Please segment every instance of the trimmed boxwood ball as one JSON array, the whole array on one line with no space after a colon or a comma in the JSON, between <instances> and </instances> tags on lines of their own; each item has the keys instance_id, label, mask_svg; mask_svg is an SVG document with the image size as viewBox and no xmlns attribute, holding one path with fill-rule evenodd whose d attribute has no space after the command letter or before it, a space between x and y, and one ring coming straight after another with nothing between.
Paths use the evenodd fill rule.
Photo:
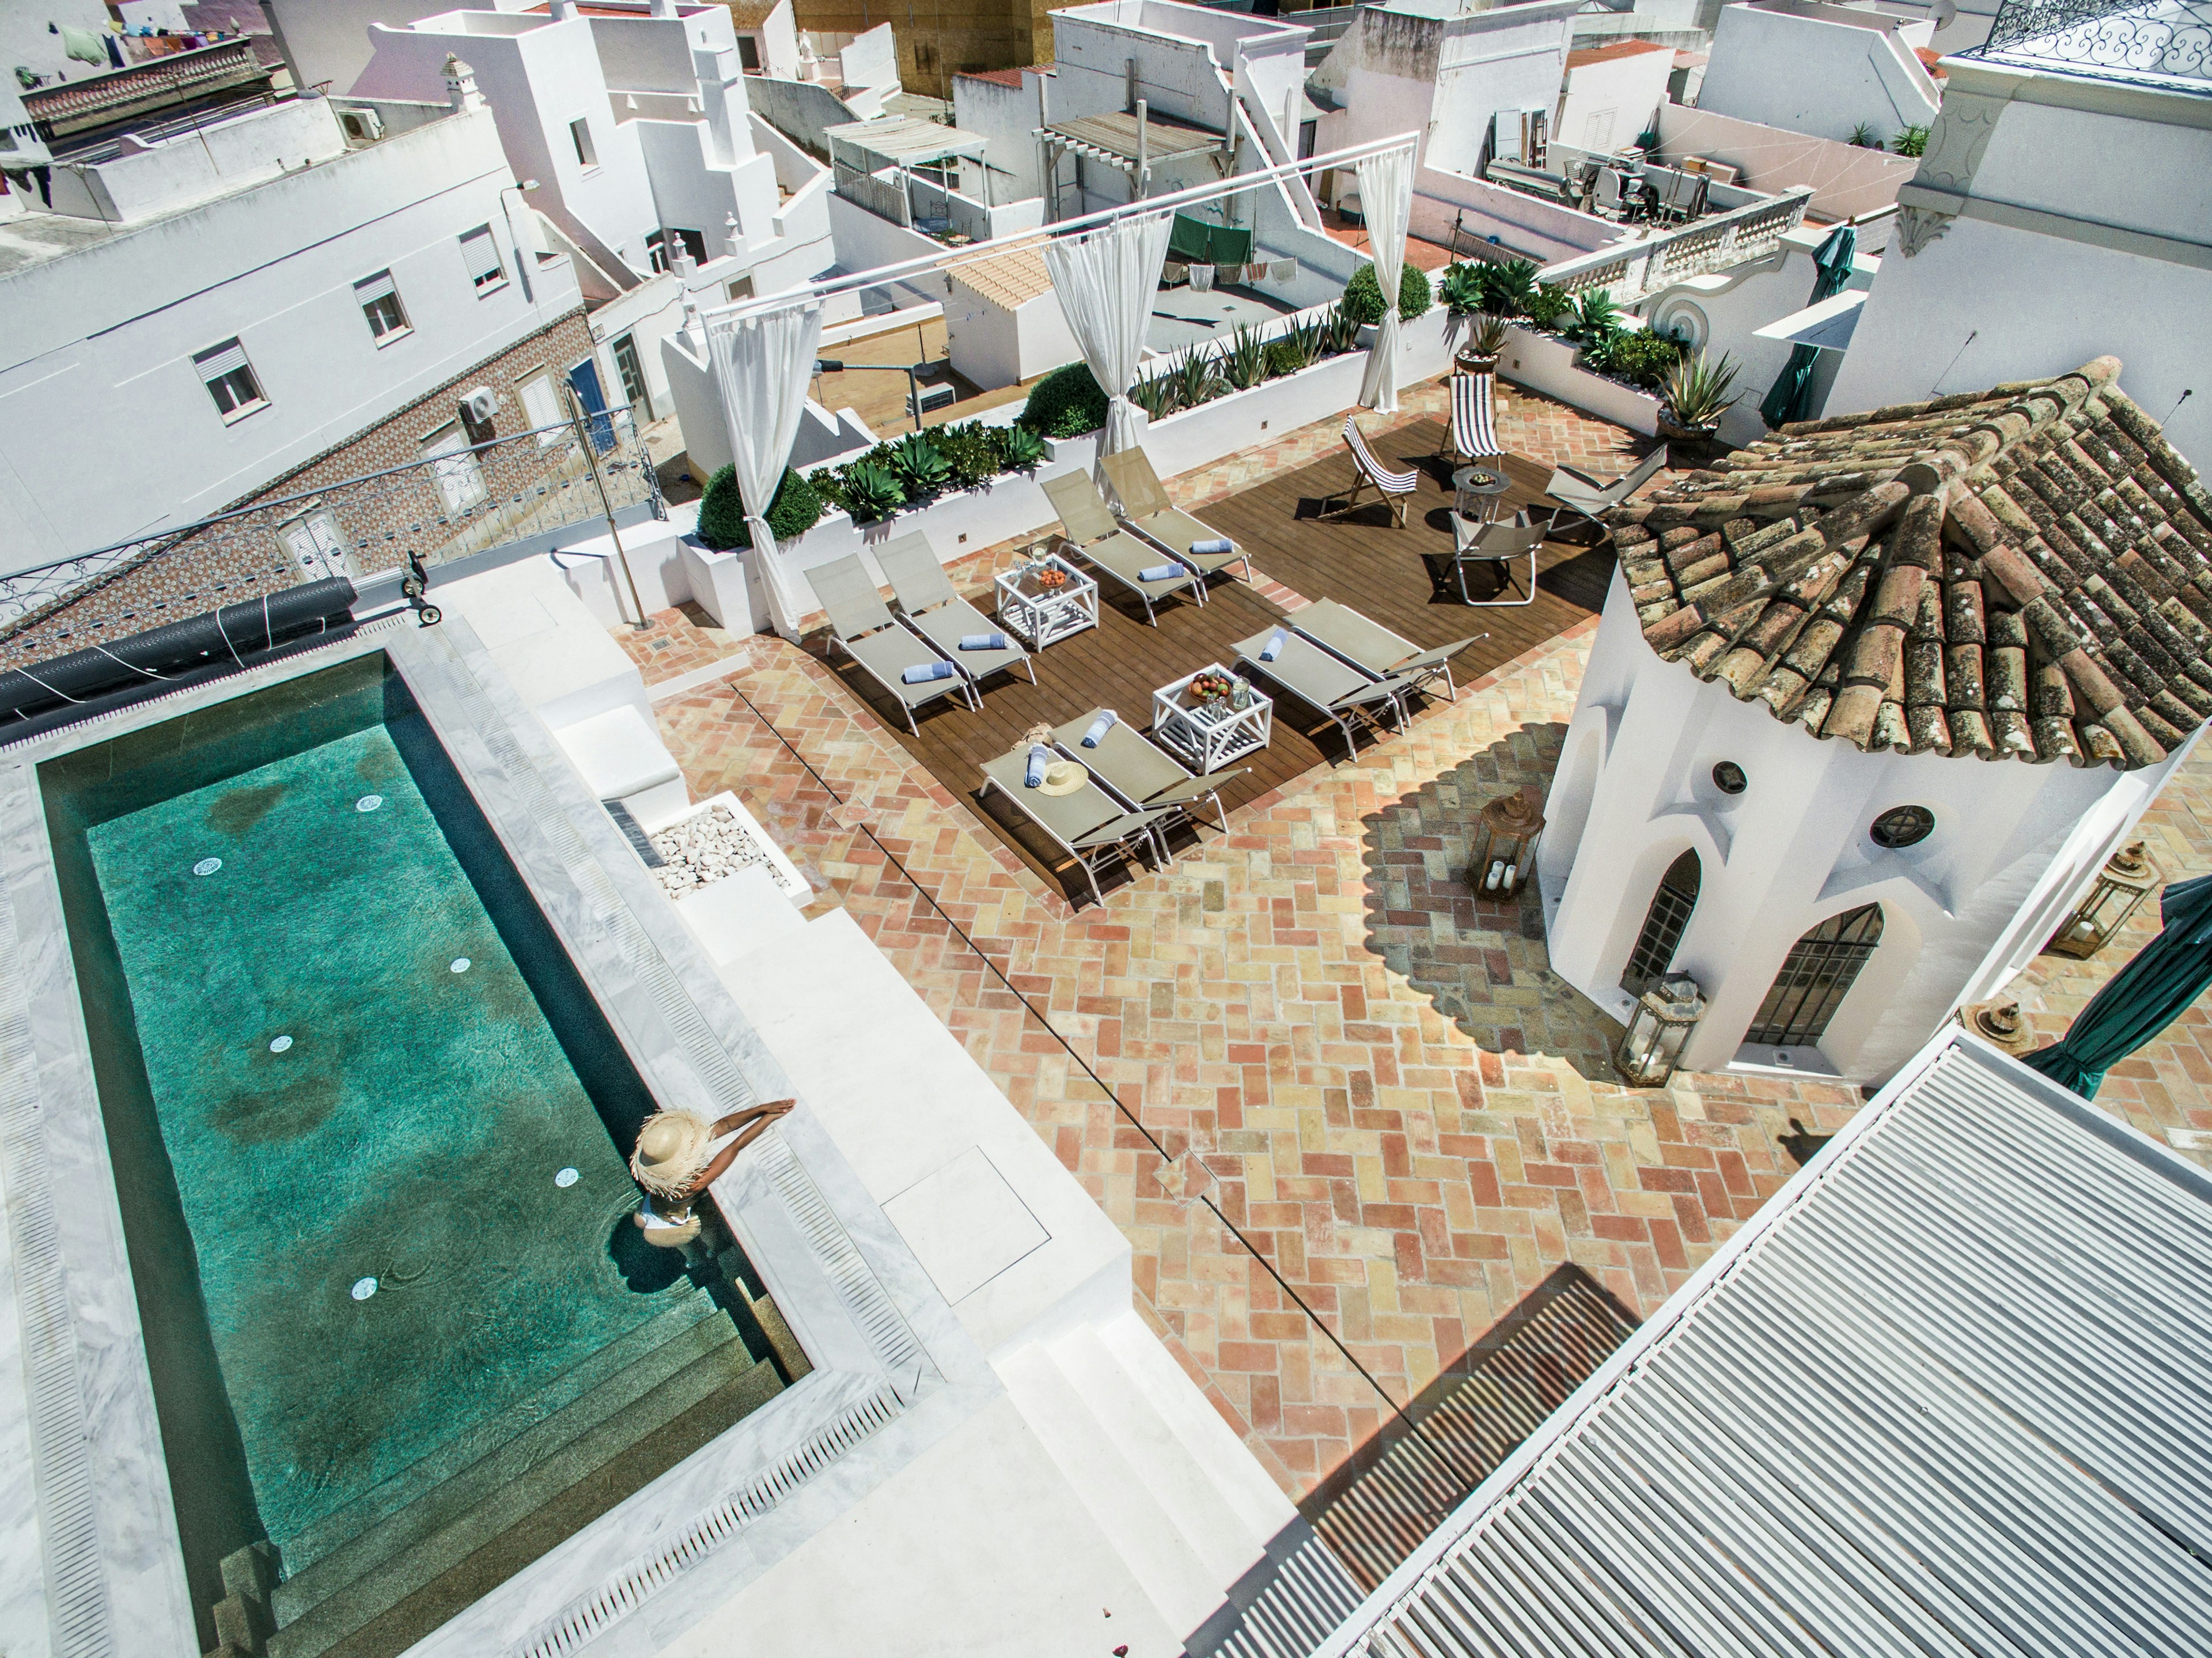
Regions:
<instances>
[{"instance_id":1,"label":"trimmed boxwood ball","mask_svg":"<svg viewBox=\"0 0 2212 1658\"><path fill-rule=\"evenodd\" d=\"M1109 400L1085 363L1079 361L1054 370L1039 380L1030 392L1020 422L1030 429L1049 438L1073 438L1099 428L1106 421Z\"/></svg>"},{"instance_id":2,"label":"trimmed boxwood ball","mask_svg":"<svg viewBox=\"0 0 2212 1658\"><path fill-rule=\"evenodd\" d=\"M1341 302L1344 310L1363 325L1378 325L1383 314L1379 280L1372 263L1362 266L1346 285ZM1398 317L1402 320L1409 320L1425 313L1433 305L1433 289L1427 275L1409 263L1402 266L1399 287Z\"/></svg>"},{"instance_id":3,"label":"trimmed boxwood ball","mask_svg":"<svg viewBox=\"0 0 2212 1658\"><path fill-rule=\"evenodd\" d=\"M742 499L732 467L726 465L711 475L702 497L697 534L703 545L717 551L746 548L751 544ZM791 469L786 469L766 515L770 530L780 544L787 544L807 532L818 520L823 512L821 499L812 485Z\"/></svg>"}]
</instances>

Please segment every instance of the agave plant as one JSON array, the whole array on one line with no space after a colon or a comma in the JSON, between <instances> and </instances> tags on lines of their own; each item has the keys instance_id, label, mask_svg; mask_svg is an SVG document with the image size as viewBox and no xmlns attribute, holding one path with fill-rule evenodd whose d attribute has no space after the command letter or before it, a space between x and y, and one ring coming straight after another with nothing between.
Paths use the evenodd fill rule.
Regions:
<instances>
[{"instance_id":1,"label":"agave plant","mask_svg":"<svg viewBox=\"0 0 2212 1658\"><path fill-rule=\"evenodd\" d=\"M1620 311L1605 291L1594 289L1575 298L1564 333L1588 348L1598 348L1620 331Z\"/></svg>"},{"instance_id":2,"label":"agave plant","mask_svg":"<svg viewBox=\"0 0 2212 1658\"><path fill-rule=\"evenodd\" d=\"M1508 331L1506 323L1499 316L1490 313L1478 314L1470 329L1466 349L1474 355L1494 358L1501 353L1507 341Z\"/></svg>"},{"instance_id":3,"label":"agave plant","mask_svg":"<svg viewBox=\"0 0 2212 1658\"><path fill-rule=\"evenodd\" d=\"M1231 340L1221 351L1218 360L1222 375L1231 387L1240 392L1259 385L1267 376L1266 343L1255 328L1240 323L1235 328Z\"/></svg>"},{"instance_id":4,"label":"agave plant","mask_svg":"<svg viewBox=\"0 0 2212 1658\"><path fill-rule=\"evenodd\" d=\"M1489 285L1484 275L1486 267L1477 264L1460 263L1448 266L1441 279L1437 294L1449 313L1455 316L1466 316L1488 308Z\"/></svg>"},{"instance_id":5,"label":"agave plant","mask_svg":"<svg viewBox=\"0 0 2212 1658\"><path fill-rule=\"evenodd\" d=\"M1665 404L1676 424L1689 429L1714 426L1733 401L1733 389L1739 370L1724 353L1716 362L1701 353L1683 355L1668 376L1662 387Z\"/></svg>"},{"instance_id":6,"label":"agave plant","mask_svg":"<svg viewBox=\"0 0 2212 1658\"><path fill-rule=\"evenodd\" d=\"M1892 138L1891 147L1896 155L1905 157L1923 156L1931 128L1927 125L1908 125Z\"/></svg>"},{"instance_id":7,"label":"agave plant","mask_svg":"<svg viewBox=\"0 0 2212 1658\"><path fill-rule=\"evenodd\" d=\"M848 509L857 521L868 522L888 517L905 502L907 497L900 480L889 469L866 459L853 462L843 469L840 487Z\"/></svg>"},{"instance_id":8,"label":"agave plant","mask_svg":"<svg viewBox=\"0 0 2212 1658\"><path fill-rule=\"evenodd\" d=\"M1289 373L1305 367L1318 361L1325 352L1324 327L1319 319L1308 318L1289 325L1275 343L1293 366Z\"/></svg>"},{"instance_id":9,"label":"agave plant","mask_svg":"<svg viewBox=\"0 0 2212 1658\"><path fill-rule=\"evenodd\" d=\"M1016 425L994 428L1001 435L1000 440L1006 469L1009 471L1028 471L1041 464L1045 458L1043 440L1034 432L1024 427Z\"/></svg>"},{"instance_id":10,"label":"agave plant","mask_svg":"<svg viewBox=\"0 0 2212 1658\"><path fill-rule=\"evenodd\" d=\"M1871 124L1862 121L1856 125L1845 142L1853 146L1879 150L1885 148L1883 142Z\"/></svg>"},{"instance_id":11,"label":"agave plant","mask_svg":"<svg viewBox=\"0 0 2212 1658\"><path fill-rule=\"evenodd\" d=\"M908 500L918 500L939 492L951 482L953 469L927 434L912 433L889 447L888 465L898 480Z\"/></svg>"},{"instance_id":12,"label":"agave plant","mask_svg":"<svg viewBox=\"0 0 2212 1658\"><path fill-rule=\"evenodd\" d=\"M1214 356L1201 345L1193 345L1166 372L1174 381L1176 407L1185 410L1195 409L1219 394L1225 388L1221 369Z\"/></svg>"},{"instance_id":13,"label":"agave plant","mask_svg":"<svg viewBox=\"0 0 2212 1658\"><path fill-rule=\"evenodd\" d=\"M1158 421L1173 412L1176 407L1176 381L1171 373L1164 372L1133 381L1127 394L1130 401L1146 414L1151 420Z\"/></svg>"},{"instance_id":14,"label":"agave plant","mask_svg":"<svg viewBox=\"0 0 2212 1658\"><path fill-rule=\"evenodd\" d=\"M1497 317L1510 317L1524 314L1538 288L1538 267L1532 261L1515 260L1481 266L1481 282L1486 302L1478 307Z\"/></svg>"},{"instance_id":15,"label":"agave plant","mask_svg":"<svg viewBox=\"0 0 2212 1658\"><path fill-rule=\"evenodd\" d=\"M1361 325L1356 315L1344 307L1340 302L1321 323L1325 351L1331 355L1350 351L1357 346L1358 331Z\"/></svg>"}]
</instances>

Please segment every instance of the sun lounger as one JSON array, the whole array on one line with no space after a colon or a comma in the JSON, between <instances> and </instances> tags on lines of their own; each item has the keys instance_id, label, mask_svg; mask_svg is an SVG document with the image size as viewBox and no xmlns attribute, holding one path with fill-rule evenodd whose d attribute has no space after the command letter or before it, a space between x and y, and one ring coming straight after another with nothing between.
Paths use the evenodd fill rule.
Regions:
<instances>
[{"instance_id":1,"label":"sun lounger","mask_svg":"<svg viewBox=\"0 0 2212 1658\"><path fill-rule=\"evenodd\" d=\"M1563 514L1567 526L1580 523L1598 525L1603 513L1624 502L1668 464L1668 451L1663 445L1651 452L1632 472L1609 481L1601 480L1575 468L1562 466L1555 470L1546 487L1546 495L1560 504L1551 510L1547 529L1555 536L1562 527Z\"/></svg>"},{"instance_id":2,"label":"sun lounger","mask_svg":"<svg viewBox=\"0 0 2212 1658\"><path fill-rule=\"evenodd\" d=\"M1218 799L1218 790L1249 768L1239 767L1195 776L1180 762L1124 721L1115 720L1101 737L1096 748L1083 748L1080 738L1105 710L1096 708L1055 728L1053 739L1065 752L1085 764L1115 791L1139 808L1165 810L1188 818L1198 801L1210 801L1218 825L1226 829L1225 812Z\"/></svg>"},{"instance_id":3,"label":"sun lounger","mask_svg":"<svg viewBox=\"0 0 2212 1658\"><path fill-rule=\"evenodd\" d=\"M1393 471L1382 466L1369 448L1354 417L1347 415L1342 433L1358 473L1351 488L1327 500L1341 500L1341 505L1330 507L1325 500L1320 519L1339 518L1364 505L1360 495L1371 487L1393 513L1397 528L1405 526L1407 499L1419 483L1419 471Z\"/></svg>"},{"instance_id":4,"label":"sun lounger","mask_svg":"<svg viewBox=\"0 0 2212 1658\"><path fill-rule=\"evenodd\" d=\"M1463 602L1474 607L1516 606L1531 604L1536 594L1536 560L1546 533L1545 526L1522 522L1476 525L1454 515L1453 526L1455 547L1451 562ZM1499 581L1496 597L1480 601L1473 600L1467 585L1467 572L1469 565L1489 565L1497 571ZM1527 592L1520 597L1506 597L1514 588L1513 561L1525 556L1529 559L1529 578Z\"/></svg>"},{"instance_id":5,"label":"sun lounger","mask_svg":"<svg viewBox=\"0 0 2212 1658\"><path fill-rule=\"evenodd\" d=\"M1158 626L1154 602L1186 588L1204 604L1203 579L1176 560L1118 527L1087 473L1077 470L1045 481L1043 488L1059 515L1064 535L1078 555L1139 596L1146 606L1148 622ZM1165 577L1146 577L1144 571L1173 564L1176 574Z\"/></svg>"},{"instance_id":6,"label":"sun lounger","mask_svg":"<svg viewBox=\"0 0 2212 1658\"><path fill-rule=\"evenodd\" d=\"M957 662L951 676L920 683L906 683L901 676L908 669L950 660L919 635L900 626L881 598L872 578L856 554L809 570L807 578L830 617L833 640L899 702L913 731L918 735L915 710L939 697L957 695L972 708L977 707L971 683L958 671Z\"/></svg>"},{"instance_id":7,"label":"sun lounger","mask_svg":"<svg viewBox=\"0 0 2212 1658\"><path fill-rule=\"evenodd\" d=\"M1397 712L1402 727L1405 712L1399 698L1407 687L1402 682L1381 678L1352 665L1297 630L1287 616L1283 623L1266 629L1235 646L1238 659L1333 720L1346 737L1347 750L1356 755L1356 736L1352 721L1357 717L1381 729L1378 710L1386 707ZM1261 654L1279 629L1285 637L1273 660L1264 660Z\"/></svg>"},{"instance_id":8,"label":"sun lounger","mask_svg":"<svg viewBox=\"0 0 2212 1658\"><path fill-rule=\"evenodd\" d=\"M1248 552L1233 545L1229 551L1194 552L1194 544L1230 539L1200 521L1173 507L1145 450L1140 446L1105 458L1102 465L1120 501L1120 515L1126 528L1164 548L1181 562L1207 577L1236 563L1243 563L1247 580L1253 577Z\"/></svg>"},{"instance_id":9,"label":"sun lounger","mask_svg":"<svg viewBox=\"0 0 2212 1658\"><path fill-rule=\"evenodd\" d=\"M1170 815L1165 810L1132 810L1091 779L1073 793L1054 796L1024 783L1029 750L1027 744L982 764L985 795L995 786L1015 808L1080 864L1098 901L1103 902L1097 878L1099 868L1115 855L1127 857L1133 843L1149 844L1164 861L1164 851L1156 836L1158 825Z\"/></svg>"},{"instance_id":10,"label":"sun lounger","mask_svg":"<svg viewBox=\"0 0 2212 1658\"><path fill-rule=\"evenodd\" d=\"M1496 434L1494 414L1495 374L1486 373L1455 373L1449 381L1450 404L1441 454L1455 454L1465 461L1502 457L1504 452Z\"/></svg>"},{"instance_id":11,"label":"sun lounger","mask_svg":"<svg viewBox=\"0 0 2212 1658\"><path fill-rule=\"evenodd\" d=\"M924 532L917 531L891 540L875 550L877 561L893 589L908 625L916 630L972 680L979 683L992 672L1020 666L1036 683L1035 668L1027 653L954 588ZM1005 648L967 650L959 647L963 637L994 634L1009 639Z\"/></svg>"},{"instance_id":12,"label":"sun lounger","mask_svg":"<svg viewBox=\"0 0 2212 1658\"><path fill-rule=\"evenodd\" d=\"M1335 601L1323 598L1297 610L1286 618L1297 630L1380 680L1401 682L1409 689L1423 689L1441 678L1446 686L1448 700L1456 701L1449 665L1449 659L1488 635L1484 634L1465 638L1444 647L1425 650L1358 612Z\"/></svg>"}]
</instances>

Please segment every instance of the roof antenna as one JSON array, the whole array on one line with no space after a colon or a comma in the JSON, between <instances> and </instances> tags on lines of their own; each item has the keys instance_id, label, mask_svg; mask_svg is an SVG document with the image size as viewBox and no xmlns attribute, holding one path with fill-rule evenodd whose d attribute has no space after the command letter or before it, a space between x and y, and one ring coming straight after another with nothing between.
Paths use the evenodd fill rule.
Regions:
<instances>
[{"instance_id":1,"label":"roof antenna","mask_svg":"<svg viewBox=\"0 0 2212 1658\"><path fill-rule=\"evenodd\" d=\"M2170 423L2174 416L2181 406L2187 402L2193 394L2193 389L2185 388L2166 417L2160 422L2161 426Z\"/></svg>"},{"instance_id":2,"label":"roof antenna","mask_svg":"<svg viewBox=\"0 0 2212 1658\"><path fill-rule=\"evenodd\" d=\"M1936 395L1942 380L1948 376L1956 363L1978 337L1978 329L1970 332L1966 339L1942 373L1932 385L1929 394L1931 398Z\"/></svg>"}]
</instances>

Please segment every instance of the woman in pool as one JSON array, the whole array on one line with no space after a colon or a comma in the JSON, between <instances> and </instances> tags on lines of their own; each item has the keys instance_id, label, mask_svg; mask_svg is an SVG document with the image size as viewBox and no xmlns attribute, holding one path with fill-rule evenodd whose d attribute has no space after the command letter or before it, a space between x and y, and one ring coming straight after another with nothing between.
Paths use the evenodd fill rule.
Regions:
<instances>
[{"instance_id":1,"label":"woman in pool","mask_svg":"<svg viewBox=\"0 0 2212 1658\"><path fill-rule=\"evenodd\" d=\"M738 1153L791 1109L795 1101L787 1098L729 1114L712 1123L689 1111L662 1111L648 1118L641 1129L629 1168L645 1195L635 1219L648 1242L660 1248L680 1248L698 1236L702 1223L692 1205L732 1163ZM714 1141L733 1133L737 1137L718 1151L713 1149Z\"/></svg>"}]
</instances>

